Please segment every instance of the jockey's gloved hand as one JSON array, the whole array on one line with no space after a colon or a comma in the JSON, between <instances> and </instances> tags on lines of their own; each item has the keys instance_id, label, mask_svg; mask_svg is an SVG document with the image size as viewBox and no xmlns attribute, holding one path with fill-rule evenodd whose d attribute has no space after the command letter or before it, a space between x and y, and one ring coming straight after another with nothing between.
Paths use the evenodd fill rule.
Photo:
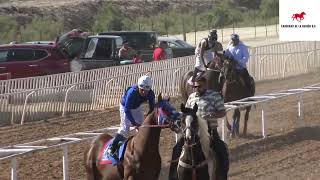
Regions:
<instances>
[{"instance_id":1,"label":"jockey's gloved hand","mask_svg":"<svg viewBox=\"0 0 320 180\"><path fill-rule=\"evenodd\" d=\"M135 126L139 127L141 125L139 124L134 121L135 122L131 122L132 125Z\"/></svg>"}]
</instances>

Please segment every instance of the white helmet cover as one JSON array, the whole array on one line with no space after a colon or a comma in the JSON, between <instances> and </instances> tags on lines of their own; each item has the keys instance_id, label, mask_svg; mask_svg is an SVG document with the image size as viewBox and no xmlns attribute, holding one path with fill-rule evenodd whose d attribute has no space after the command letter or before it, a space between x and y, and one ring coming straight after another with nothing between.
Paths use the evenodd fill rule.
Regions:
<instances>
[{"instance_id":1,"label":"white helmet cover","mask_svg":"<svg viewBox=\"0 0 320 180\"><path fill-rule=\"evenodd\" d=\"M151 77L150 77L146 75L143 76L138 79L138 87L141 89L146 90L150 90L152 87L152 81Z\"/></svg>"}]
</instances>

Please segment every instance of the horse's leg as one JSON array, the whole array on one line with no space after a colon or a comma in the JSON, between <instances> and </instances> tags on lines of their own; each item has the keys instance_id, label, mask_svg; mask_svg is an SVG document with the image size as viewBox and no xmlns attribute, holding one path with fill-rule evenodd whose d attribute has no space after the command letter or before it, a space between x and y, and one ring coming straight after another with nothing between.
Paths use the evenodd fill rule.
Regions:
<instances>
[{"instance_id":1,"label":"horse's leg","mask_svg":"<svg viewBox=\"0 0 320 180\"><path fill-rule=\"evenodd\" d=\"M92 152L93 154L92 148L93 150L93 144L92 144L89 149L85 150L84 157L85 155L85 166L87 174L87 180L95 180L94 175L94 168L95 164L92 162L94 162L93 160L93 156Z\"/></svg>"},{"instance_id":2,"label":"horse's leg","mask_svg":"<svg viewBox=\"0 0 320 180\"><path fill-rule=\"evenodd\" d=\"M238 109L235 109L233 115L233 121L231 129L232 135L232 137L235 137L237 129L237 124L238 118L237 120L239 111Z\"/></svg>"},{"instance_id":3,"label":"horse's leg","mask_svg":"<svg viewBox=\"0 0 320 180\"><path fill-rule=\"evenodd\" d=\"M246 106L246 110L244 124L243 131L243 135L246 136L247 132L247 123L249 118L249 114L251 109L251 106L247 107Z\"/></svg>"},{"instance_id":4,"label":"horse's leg","mask_svg":"<svg viewBox=\"0 0 320 180\"><path fill-rule=\"evenodd\" d=\"M234 111L233 118L233 122L232 133L232 137L235 137L235 135L239 135L239 125L240 111L239 109L235 109Z\"/></svg>"}]
</instances>

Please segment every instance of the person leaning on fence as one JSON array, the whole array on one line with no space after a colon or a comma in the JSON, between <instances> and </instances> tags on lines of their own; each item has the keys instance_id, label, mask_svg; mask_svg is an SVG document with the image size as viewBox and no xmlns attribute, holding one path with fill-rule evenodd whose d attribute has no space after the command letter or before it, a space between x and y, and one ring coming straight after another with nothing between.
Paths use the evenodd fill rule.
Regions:
<instances>
[{"instance_id":1,"label":"person leaning on fence","mask_svg":"<svg viewBox=\"0 0 320 180\"><path fill-rule=\"evenodd\" d=\"M192 78L191 83L194 83L195 79L196 78L198 73L204 73L208 67L210 63L214 60L217 51L223 51L223 47L221 43L217 41L218 39L217 31L216 29L212 29L212 31L211 29L207 38L204 38L200 41L195 50L195 55L196 61Z\"/></svg>"},{"instance_id":2,"label":"person leaning on fence","mask_svg":"<svg viewBox=\"0 0 320 180\"><path fill-rule=\"evenodd\" d=\"M166 42L165 41L161 41L158 48L155 49L153 53L153 57L154 61L158 61L162 60L167 59L167 55L165 50L168 46Z\"/></svg>"},{"instance_id":3,"label":"person leaning on fence","mask_svg":"<svg viewBox=\"0 0 320 180\"><path fill-rule=\"evenodd\" d=\"M130 87L126 90L121 100L120 107L120 120L121 118L120 126L110 147L107 152L116 159L117 159L115 151L119 148L119 143L120 141L124 142L127 138L129 134L130 128L132 126L137 126L137 127L141 125L144 119L144 117L142 109L141 104L148 101L149 103L149 109L148 114L152 112L155 106L155 95L152 89L152 80L150 76L144 75L138 79L138 84Z\"/></svg>"},{"instance_id":4,"label":"person leaning on fence","mask_svg":"<svg viewBox=\"0 0 320 180\"><path fill-rule=\"evenodd\" d=\"M229 167L229 157L227 147L227 145L221 140L217 130L218 125L217 118L223 118L226 114L223 98L220 93L214 91L207 88L207 79L202 76L199 77L197 77L194 83L195 92L189 96L185 107L192 108L196 104L198 105L198 109L197 114L199 121L206 121L208 128L208 132L210 136L210 146L217 155L219 159L220 165L225 176L227 178ZM184 142L184 138L185 137L181 136L174 147L172 153L172 162L178 159L181 153ZM169 176L169 180L178 180L176 171L178 162L173 162L170 166Z\"/></svg>"},{"instance_id":5,"label":"person leaning on fence","mask_svg":"<svg viewBox=\"0 0 320 180\"><path fill-rule=\"evenodd\" d=\"M243 78L246 86L249 90L252 90L251 85L251 77L248 72L246 63L248 62L249 56L249 52L247 46L242 42L241 42L238 34L232 34L231 37L231 41L225 51L225 56L236 61L237 62L236 69L241 77Z\"/></svg>"}]
</instances>

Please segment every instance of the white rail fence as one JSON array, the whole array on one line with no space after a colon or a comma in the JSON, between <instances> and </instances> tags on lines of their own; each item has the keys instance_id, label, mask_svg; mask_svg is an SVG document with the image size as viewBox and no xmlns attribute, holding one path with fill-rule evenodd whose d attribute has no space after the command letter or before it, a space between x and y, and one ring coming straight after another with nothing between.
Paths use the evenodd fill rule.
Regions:
<instances>
[{"instance_id":1,"label":"white rail fence","mask_svg":"<svg viewBox=\"0 0 320 180\"><path fill-rule=\"evenodd\" d=\"M117 129L119 127L113 126L107 128L84 132L80 132L76 133L52 138L40 140L32 142L10 146L0 148L0 161L2 160L11 159L11 180L17 180L17 169L18 167L17 158L24 155L41 151L44 151L55 148L61 148L63 151L63 155L62 159L63 165L63 179L66 180L70 179L69 174L68 147L73 144L80 143L84 141L92 140L96 136L108 131ZM279 100L286 97L294 95L299 95L298 106L298 121L301 121L303 125L303 102L302 98L304 93L306 93L320 90L320 83L302 88L285 90L273 93L266 94L264 95L251 97L236 101L225 103L228 111L247 106L258 104L262 105L261 116L261 125L262 137L265 138L266 136L265 126L266 122L265 115L265 105L273 100ZM225 119L222 119L222 137L224 141L226 134L225 131ZM51 144L48 146L44 146L44 144Z\"/></svg>"},{"instance_id":2,"label":"white rail fence","mask_svg":"<svg viewBox=\"0 0 320 180\"><path fill-rule=\"evenodd\" d=\"M153 77L154 81L154 88L156 93L163 92L171 96L179 95L179 82L182 75L193 68L194 60L193 56L189 56L165 61L138 64L123 66L111 67L74 73L66 73L47 76L10 80L0 81L0 126L16 123L20 123L58 116L64 116L68 113L103 109L107 107L117 106L120 98L125 88L135 83L140 76L149 72ZM308 72L312 71L320 67L320 42L292 42L258 47L250 49L250 59L248 65L249 72L252 74L256 81L268 79L276 79Z\"/></svg>"}]
</instances>

